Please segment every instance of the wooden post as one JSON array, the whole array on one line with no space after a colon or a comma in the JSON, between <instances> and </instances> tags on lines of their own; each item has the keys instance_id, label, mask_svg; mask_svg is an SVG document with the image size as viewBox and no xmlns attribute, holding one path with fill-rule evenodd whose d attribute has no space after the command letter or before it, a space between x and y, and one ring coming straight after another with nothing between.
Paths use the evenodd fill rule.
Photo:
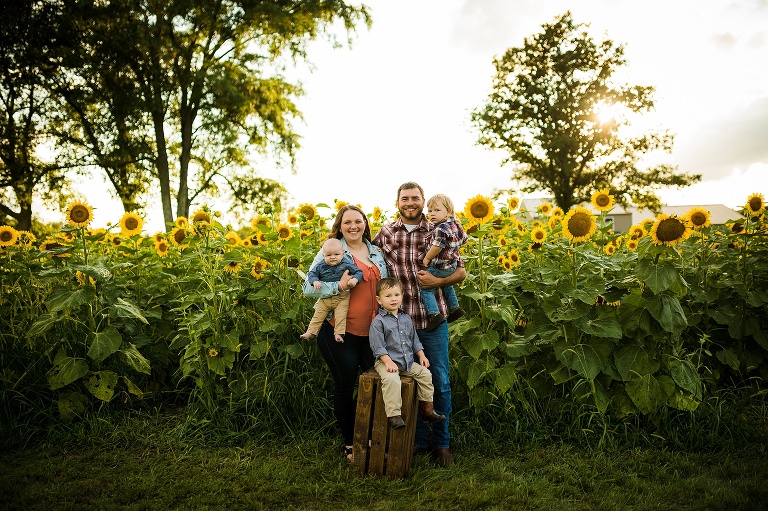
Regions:
<instances>
[{"instance_id":1,"label":"wooden post","mask_svg":"<svg viewBox=\"0 0 768 511\"><path fill-rule=\"evenodd\" d=\"M418 406L416 390L417 383L411 377L401 376L402 415L407 427L397 430L391 430L388 425L381 389L381 379L375 370L371 369L360 376L357 399L356 419L354 435L352 468L361 475L372 474L393 479L405 477L412 466Z\"/></svg>"}]
</instances>

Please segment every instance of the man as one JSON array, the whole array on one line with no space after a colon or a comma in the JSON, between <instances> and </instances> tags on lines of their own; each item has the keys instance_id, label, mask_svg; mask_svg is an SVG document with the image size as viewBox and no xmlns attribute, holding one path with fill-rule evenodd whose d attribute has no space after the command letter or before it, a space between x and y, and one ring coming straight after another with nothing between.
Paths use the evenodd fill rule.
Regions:
<instances>
[{"instance_id":1,"label":"man","mask_svg":"<svg viewBox=\"0 0 768 511\"><path fill-rule=\"evenodd\" d=\"M398 188L397 206L400 216L398 220L383 227L373 240L383 251L389 275L397 279L403 284L404 292L403 309L412 318L432 371L434 390L434 408L437 413L446 416L446 420L434 424L430 427L419 422L416 429L416 453L428 452L431 448L433 457L443 466L452 464L454 460L449 445L449 423L452 410L448 350L449 340L447 322L444 321L431 331L426 330L429 321L427 311L421 299L420 288L436 288L461 282L466 276L466 271L461 261L453 274L443 278L435 277L424 269L422 261L427 250L424 238L432 227L423 212L425 201L423 188L415 182L406 182ZM440 290L436 290L438 307L443 315L447 316L446 302Z\"/></svg>"}]
</instances>

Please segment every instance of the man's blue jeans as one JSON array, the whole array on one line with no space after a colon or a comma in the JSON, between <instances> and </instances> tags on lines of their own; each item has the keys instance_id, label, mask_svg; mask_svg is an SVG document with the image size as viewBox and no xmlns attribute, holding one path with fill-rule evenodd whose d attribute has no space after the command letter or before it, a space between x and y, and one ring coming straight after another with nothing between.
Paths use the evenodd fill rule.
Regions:
<instances>
[{"instance_id":1,"label":"man's blue jeans","mask_svg":"<svg viewBox=\"0 0 768 511\"><path fill-rule=\"evenodd\" d=\"M437 315L439 311L435 295L436 288L422 289L420 291L423 302L430 316ZM448 311L451 311L459 307L458 299L453 286L445 286L440 288L446 300ZM456 264L450 268L442 269L431 267L426 268L428 272L437 277L446 277L452 274L456 269Z\"/></svg>"},{"instance_id":2,"label":"man's blue jeans","mask_svg":"<svg viewBox=\"0 0 768 511\"><path fill-rule=\"evenodd\" d=\"M415 446L423 448L449 448L450 437L449 430L450 417L452 410L450 381L449 376L449 360L448 351L449 339L447 322L442 322L435 330L429 331L418 329L417 334L424 348L425 354L430 363L429 369L432 373L434 392L434 408L437 413L445 415L446 420L430 425L422 424L420 416L416 429Z\"/></svg>"}]
</instances>

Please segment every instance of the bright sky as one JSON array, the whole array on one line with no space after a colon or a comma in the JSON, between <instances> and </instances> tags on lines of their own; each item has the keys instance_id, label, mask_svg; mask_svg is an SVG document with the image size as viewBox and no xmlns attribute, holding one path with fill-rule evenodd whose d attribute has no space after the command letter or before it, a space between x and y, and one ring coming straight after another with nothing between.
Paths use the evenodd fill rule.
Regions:
<instances>
[{"instance_id":1,"label":"bright sky","mask_svg":"<svg viewBox=\"0 0 768 511\"><path fill-rule=\"evenodd\" d=\"M768 0L579 0L367 0L374 21L371 30L359 29L351 47L333 49L326 41L311 45L309 53L315 72L299 72L307 95L298 101L305 120L296 126L303 138L296 175L258 167L259 174L282 181L291 193L290 204L332 202L337 199L361 205L367 213L376 205L392 213L399 184L413 179L424 187L427 196L446 192L461 210L468 199L478 194L489 195L496 189L515 188L508 169L499 166L503 154L477 146L469 121L470 112L482 104L490 91L494 57L513 46L521 46L525 37L541 31L541 27L570 8L575 22L589 23L592 37L624 44L627 66L618 78L627 83L655 86L656 109L640 119L641 126L666 128L676 135L675 150L662 160L685 171L703 174L703 182L683 190L661 192L662 200L671 206L721 203L738 209L752 192L768 193L768 52ZM97 205L96 218L120 219L119 205ZM145 230L152 231L162 227L159 208L149 216Z\"/></svg>"}]
</instances>

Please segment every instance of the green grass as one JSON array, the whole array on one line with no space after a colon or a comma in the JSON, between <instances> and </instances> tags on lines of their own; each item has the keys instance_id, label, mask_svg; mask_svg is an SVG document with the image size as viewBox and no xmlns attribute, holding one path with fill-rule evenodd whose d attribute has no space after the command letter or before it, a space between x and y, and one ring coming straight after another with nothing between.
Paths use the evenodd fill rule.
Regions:
<instances>
[{"instance_id":1,"label":"green grass","mask_svg":"<svg viewBox=\"0 0 768 511\"><path fill-rule=\"evenodd\" d=\"M256 426L246 434L223 436L214 424L180 413L173 415L133 415L120 418L95 419L67 427L53 428L47 441L33 447L4 451L0 456L0 507L5 510L232 510L358 510L414 509L419 510L503 510L526 509L567 510L760 510L768 499L766 434L748 443L725 443L711 449L683 450L663 445L625 446L594 448L582 443L559 440L514 442L512 434L499 439L487 438L479 445L473 445L469 437L456 442L456 465L442 469L427 457L417 457L408 477L397 481L355 475L342 457L335 434L306 432L295 438L258 435Z\"/></svg>"}]
</instances>

